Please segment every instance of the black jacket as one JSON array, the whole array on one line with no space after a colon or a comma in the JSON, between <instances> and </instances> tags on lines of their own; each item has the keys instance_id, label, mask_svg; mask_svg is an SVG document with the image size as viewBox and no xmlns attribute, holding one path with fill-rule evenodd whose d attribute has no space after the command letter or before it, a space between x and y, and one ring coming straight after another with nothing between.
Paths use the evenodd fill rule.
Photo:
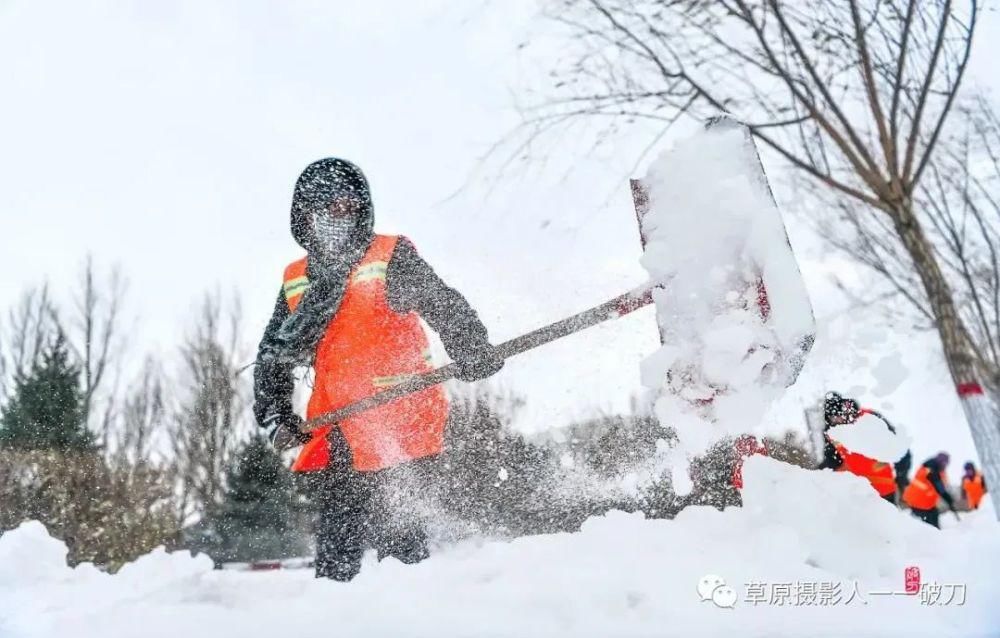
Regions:
<instances>
[{"instance_id":1,"label":"black jacket","mask_svg":"<svg viewBox=\"0 0 1000 638\"><path fill-rule=\"evenodd\" d=\"M416 311L440 337L450 357L458 363L477 360L484 349L490 348L487 330L467 301L460 293L446 285L428 264L418 254L410 241L401 237L391 257L387 268L386 283L388 303L393 310L400 313ZM283 292L279 290L279 295L259 347L254 376L254 413L259 423L274 415L292 415L293 364L264 357L260 353L268 351L269 342L274 339L281 325L290 314Z\"/></svg>"}]
</instances>

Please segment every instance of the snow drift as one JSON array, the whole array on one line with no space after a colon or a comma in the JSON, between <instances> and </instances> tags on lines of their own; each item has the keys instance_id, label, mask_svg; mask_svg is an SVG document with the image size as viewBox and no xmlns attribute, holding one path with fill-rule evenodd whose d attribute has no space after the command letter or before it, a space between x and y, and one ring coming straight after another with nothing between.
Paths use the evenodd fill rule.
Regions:
<instances>
[{"instance_id":1,"label":"snow drift","mask_svg":"<svg viewBox=\"0 0 1000 638\"><path fill-rule=\"evenodd\" d=\"M764 457L752 457L745 465L744 507L720 511L692 506L670 522L616 512L588 521L579 533L528 537L509 542L469 542L437 550L429 560L412 567L368 556L362 574L349 585L315 580L308 571L250 573L212 570L208 558L156 551L110 576L84 564L73 570L65 566L64 548L37 523L28 523L0 538L0 636L7 638L89 638L209 636L213 638L292 635L381 636L790 636L983 636L1000 634L1000 581L994 571L1000 560L1000 527L987 509L965 517L961 523L939 533L881 500L864 480L848 474L802 470ZM759 596L761 588L797 587L837 585L841 596L837 603L774 603ZM925 587L964 585L965 604L917 595L884 595L876 592L903 592L906 567L919 566ZM699 595L699 583L709 575L719 576L734 593L730 609Z\"/></svg>"}]
</instances>

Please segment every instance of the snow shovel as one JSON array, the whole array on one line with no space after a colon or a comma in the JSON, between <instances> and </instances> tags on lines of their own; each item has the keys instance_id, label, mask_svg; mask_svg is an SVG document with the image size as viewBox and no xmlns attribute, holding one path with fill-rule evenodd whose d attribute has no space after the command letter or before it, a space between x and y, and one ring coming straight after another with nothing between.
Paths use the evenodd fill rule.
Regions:
<instances>
[{"instance_id":1,"label":"snow shovel","mask_svg":"<svg viewBox=\"0 0 1000 638\"><path fill-rule=\"evenodd\" d=\"M506 341L497 346L497 353L504 360L527 351L598 324L621 317L650 304L652 300L651 290L647 287L640 287L596 306ZM332 425L361 412L383 405L401 397L421 391L456 377L459 370L458 364L452 363L428 372L414 375L391 387L363 399L305 421L300 429L304 434L325 426Z\"/></svg>"},{"instance_id":2,"label":"snow shovel","mask_svg":"<svg viewBox=\"0 0 1000 638\"><path fill-rule=\"evenodd\" d=\"M739 121L724 115L707 120L699 144L711 145L725 140L727 152L740 166L738 174L744 177L754 198L750 199L752 214L742 213L767 232L753 235L759 245L765 237L768 250L763 261L754 261L745 272L743 283L745 291L736 298L746 300L745 310L755 311L761 322L777 335L777 349L773 349L776 365L772 370L777 384L787 387L795 381L814 340L815 324L808 296L754 141L750 129ZM694 200L675 201L679 187L667 185L655 217L651 215L650 188L644 181L632 179L631 187L641 242L645 253L654 239L662 243L654 249L663 254L666 236L686 238L685 230L691 222L690 215L696 211L686 209ZM729 392L725 384L698 381L703 363L691 361L667 373L669 393L696 410L703 407L705 415L715 415L711 407L716 398ZM744 435L733 441L731 456L735 463L729 482L735 488L742 487L742 461L753 454L769 455L766 446L751 435ZM700 279L682 280L677 273L671 275L671 285L681 291L697 282L699 291L707 300L720 291ZM721 219L719 227L709 223L699 227L708 242L714 240L711 230L726 232L727 228ZM689 189L700 186L690 182L692 175L681 170L676 182ZM667 339L661 323L661 343L684 341L683 331ZM731 167L723 169L723 179L733 179L735 174ZM699 262L698 275L714 265ZM698 324L690 338L696 338L705 328ZM742 220L740 208L735 208L733 218ZM725 290L731 291L733 282L725 281ZM652 229L654 237L647 236Z\"/></svg>"}]
</instances>

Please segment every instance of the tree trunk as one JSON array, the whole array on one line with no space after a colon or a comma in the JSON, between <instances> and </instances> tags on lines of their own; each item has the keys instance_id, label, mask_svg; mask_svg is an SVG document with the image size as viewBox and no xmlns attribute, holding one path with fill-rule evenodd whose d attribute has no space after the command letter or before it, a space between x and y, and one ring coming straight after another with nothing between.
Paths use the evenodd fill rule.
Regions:
<instances>
[{"instance_id":1,"label":"tree trunk","mask_svg":"<svg viewBox=\"0 0 1000 638\"><path fill-rule=\"evenodd\" d=\"M1000 421L997 417L997 407L985 393L976 373L975 357L971 350L973 346L958 315L950 288L934 254L932 247L912 210L912 202L905 202L895 210L894 223L898 236L906 249L921 280L938 330L947 364L964 410L981 463L998 519L1000 521Z\"/></svg>"}]
</instances>

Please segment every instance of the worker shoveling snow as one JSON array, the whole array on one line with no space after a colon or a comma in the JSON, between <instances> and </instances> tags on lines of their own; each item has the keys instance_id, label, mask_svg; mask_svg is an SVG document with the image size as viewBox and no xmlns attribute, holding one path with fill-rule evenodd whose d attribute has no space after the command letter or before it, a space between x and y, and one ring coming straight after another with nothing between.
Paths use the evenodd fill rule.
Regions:
<instances>
[{"instance_id":1,"label":"worker shoveling snow","mask_svg":"<svg viewBox=\"0 0 1000 638\"><path fill-rule=\"evenodd\" d=\"M645 520L641 515L616 512L588 521L579 533L527 537L508 542L470 542L437 550L431 558L414 566L367 556L361 575L348 584L315 580L309 571L251 573L213 570L208 558L156 551L110 577L87 565L67 569L63 546L34 522L0 537L0 636L7 638L98 638L208 636L215 638L330 633L339 636L790 636L988 636L1000 629L1000 584L994 572L1000 561L1000 529L987 505L954 528L936 531L881 500L865 480L845 473L807 471L763 457L752 457L745 463L744 507L720 511L707 507L690 507L673 520ZM722 579L729 590L698 586L711 575Z\"/></svg>"},{"instance_id":2,"label":"worker shoveling snow","mask_svg":"<svg viewBox=\"0 0 1000 638\"><path fill-rule=\"evenodd\" d=\"M880 498L865 479L846 473L808 471L757 455L743 465L742 508L687 507L673 520L646 520L642 514L611 513L588 520L579 532L522 537L508 542L472 540L432 548L431 557L410 566L368 551L351 582L316 581L308 571L249 573L214 571L208 558L156 551L110 576L90 566L65 567L65 548L35 522L0 537L0 636L7 638L160 636L312 635L319 631L344 636L701 636L986 635L1000 627L1000 585L993 572L1000 559L1000 529L988 507L943 533L915 520ZM723 437L753 432L772 401L795 379L813 338L812 313L780 219L745 128L725 121L680 144L654 164L645 182L650 200L643 224L648 249L643 261L651 276L664 346L643 364L643 382L658 393L657 417L677 432L677 445L663 448L679 492L683 491L688 458L698 456ZM641 295L625 295L496 347L503 359L635 309L646 302ZM392 386L397 398L456 376L455 363ZM304 423L301 434L371 408L374 403L325 412Z\"/></svg>"}]
</instances>

